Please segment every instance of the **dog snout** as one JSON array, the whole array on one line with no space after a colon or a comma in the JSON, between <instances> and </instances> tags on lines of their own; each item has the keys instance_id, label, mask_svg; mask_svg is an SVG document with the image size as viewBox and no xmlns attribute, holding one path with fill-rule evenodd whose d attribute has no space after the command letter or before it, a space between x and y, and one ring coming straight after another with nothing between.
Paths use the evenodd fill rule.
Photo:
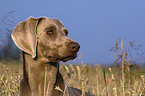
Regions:
<instances>
[{"instance_id":1,"label":"dog snout","mask_svg":"<svg viewBox=\"0 0 145 96\"><path fill-rule=\"evenodd\" d=\"M69 50L72 52L78 52L80 48L80 45L76 42L71 42L67 45L69 46Z\"/></svg>"}]
</instances>

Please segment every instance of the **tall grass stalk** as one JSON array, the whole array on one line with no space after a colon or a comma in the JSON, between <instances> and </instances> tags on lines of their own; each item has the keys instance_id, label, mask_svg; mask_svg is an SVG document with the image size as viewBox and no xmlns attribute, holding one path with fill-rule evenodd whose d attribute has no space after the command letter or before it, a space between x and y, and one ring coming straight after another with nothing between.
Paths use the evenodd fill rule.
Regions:
<instances>
[{"instance_id":1,"label":"tall grass stalk","mask_svg":"<svg viewBox=\"0 0 145 96\"><path fill-rule=\"evenodd\" d=\"M96 88L97 92L96 95L99 96L100 92L99 90L99 86L98 73L98 68L96 68ZM93 89L93 93L96 93L94 91Z\"/></svg>"},{"instance_id":2,"label":"tall grass stalk","mask_svg":"<svg viewBox=\"0 0 145 96\"><path fill-rule=\"evenodd\" d=\"M124 85L124 81L125 83L124 78L125 80L124 75L124 63L125 59L124 56L125 58L125 53L123 47L123 41L120 37L121 48L122 58L121 57L122 61L122 65L121 63L122 69L122 92L123 90L122 96L125 96Z\"/></svg>"}]
</instances>

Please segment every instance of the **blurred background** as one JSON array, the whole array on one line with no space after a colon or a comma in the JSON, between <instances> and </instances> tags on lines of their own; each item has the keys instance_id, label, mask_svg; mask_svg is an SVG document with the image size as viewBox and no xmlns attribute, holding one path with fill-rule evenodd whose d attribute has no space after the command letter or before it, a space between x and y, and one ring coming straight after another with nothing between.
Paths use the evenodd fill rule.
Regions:
<instances>
[{"instance_id":1,"label":"blurred background","mask_svg":"<svg viewBox=\"0 0 145 96\"><path fill-rule=\"evenodd\" d=\"M10 35L14 27L20 22L31 16L36 17L44 16L52 18L58 18L64 25L69 31L69 35L68 36L76 41L80 44L81 48L79 52L78 57L82 56L81 57L80 61L90 64L96 64L109 65L114 63L114 50L117 49L116 45L120 42L120 38L122 38L124 44L124 48L128 51L132 53L131 57L137 60L141 58L143 63L145 60L144 58L145 46L145 0L74 0L70 1L66 0L14 0L3 0L0 4L0 60L9 60L13 59L18 60L20 59L20 50L16 47L11 39ZM77 60L72 60L70 62L74 62Z\"/></svg>"}]
</instances>

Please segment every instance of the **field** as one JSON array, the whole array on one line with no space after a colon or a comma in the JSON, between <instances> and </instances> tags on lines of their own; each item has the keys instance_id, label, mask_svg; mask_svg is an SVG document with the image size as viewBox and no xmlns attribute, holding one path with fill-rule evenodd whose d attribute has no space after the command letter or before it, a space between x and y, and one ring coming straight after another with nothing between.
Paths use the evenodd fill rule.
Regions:
<instances>
[{"instance_id":1,"label":"field","mask_svg":"<svg viewBox=\"0 0 145 96\"><path fill-rule=\"evenodd\" d=\"M96 96L144 96L144 87L145 89L144 82L144 78L145 74L144 73L141 69L136 66L128 66L128 68L124 67L123 72L122 74L122 70L121 66L106 67L102 67L99 65L86 65L82 63L78 64L80 65L66 64L61 64L60 69L61 73L62 73L66 83L69 87L70 86L81 89L83 93L84 91L89 92L95 95ZM19 86L19 82L22 76L22 66L20 62L16 61L6 62L0 62L0 96L17 96L18 94Z\"/></svg>"}]
</instances>

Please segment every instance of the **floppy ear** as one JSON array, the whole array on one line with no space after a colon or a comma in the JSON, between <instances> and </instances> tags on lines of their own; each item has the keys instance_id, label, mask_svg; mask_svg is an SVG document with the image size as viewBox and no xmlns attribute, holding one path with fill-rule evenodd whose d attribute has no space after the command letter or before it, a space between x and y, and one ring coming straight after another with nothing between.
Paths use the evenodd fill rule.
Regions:
<instances>
[{"instance_id":1,"label":"floppy ear","mask_svg":"<svg viewBox=\"0 0 145 96\"><path fill-rule=\"evenodd\" d=\"M14 42L17 46L19 48L23 51L27 53L32 55L32 58L35 58L36 56L37 39L36 31L39 20L43 18L35 18L31 17L22 22L18 23L18 24L14 29L12 34L11 35L12 38Z\"/></svg>"}]
</instances>

